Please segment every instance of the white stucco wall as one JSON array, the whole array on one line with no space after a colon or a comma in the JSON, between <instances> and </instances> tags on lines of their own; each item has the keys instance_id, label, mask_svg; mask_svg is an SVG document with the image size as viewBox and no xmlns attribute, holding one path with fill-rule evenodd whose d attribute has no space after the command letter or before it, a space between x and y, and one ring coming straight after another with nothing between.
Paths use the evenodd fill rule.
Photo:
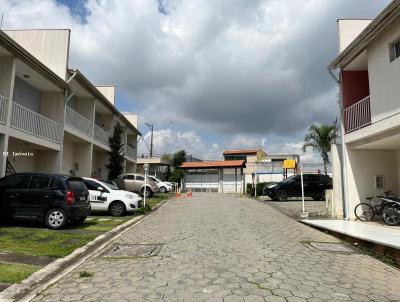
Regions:
<instances>
[{"instance_id":1,"label":"white stucco wall","mask_svg":"<svg viewBox=\"0 0 400 302\"><path fill-rule=\"evenodd\" d=\"M92 166L92 143L75 143L69 140L65 139L64 142L63 149L62 172L67 175L71 175L70 170L74 170L76 175L76 176L89 177L91 176ZM75 169L75 163L78 163L79 169L77 172Z\"/></svg>"},{"instance_id":2,"label":"white stucco wall","mask_svg":"<svg viewBox=\"0 0 400 302\"><path fill-rule=\"evenodd\" d=\"M376 122L394 114L400 112L400 100L399 102L400 88L399 82L400 76L400 58L398 58L392 62L390 62L390 44L400 39L400 17L375 39L368 47L368 65L370 88L372 123Z\"/></svg>"},{"instance_id":3,"label":"white stucco wall","mask_svg":"<svg viewBox=\"0 0 400 302\"><path fill-rule=\"evenodd\" d=\"M135 126L136 129L138 129L139 117L139 115L137 114L124 114L124 115L130 123L134 126Z\"/></svg>"},{"instance_id":4,"label":"white stucco wall","mask_svg":"<svg viewBox=\"0 0 400 302\"><path fill-rule=\"evenodd\" d=\"M61 125L64 123L64 97L63 93L59 92L43 92L41 96L41 101L40 105L41 109L40 110L41 114L57 122Z\"/></svg>"},{"instance_id":5,"label":"white stucco wall","mask_svg":"<svg viewBox=\"0 0 400 302\"><path fill-rule=\"evenodd\" d=\"M36 29L34 30L9 30L5 31L8 35L32 54L54 72L63 79L66 79L66 71L68 67L69 46L70 36L70 30L66 29L46 30Z\"/></svg>"},{"instance_id":6,"label":"white stucco wall","mask_svg":"<svg viewBox=\"0 0 400 302\"><path fill-rule=\"evenodd\" d=\"M73 170L74 154L74 143L68 140L64 140L63 148L63 152L62 169L61 173L66 175L70 175L70 170Z\"/></svg>"},{"instance_id":7,"label":"white stucco wall","mask_svg":"<svg viewBox=\"0 0 400 302\"><path fill-rule=\"evenodd\" d=\"M107 99L108 100L114 105L115 103L115 99L116 87L114 86L96 86L96 87Z\"/></svg>"},{"instance_id":8,"label":"white stucco wall","mask_svg":"<svg viewBox=\"0 0 400 302\"><path fill-rule=\"evenodd\" d=\"M350 19L344 19L342 20L338 20L339 47L339 52L341 52L348 46L349 46L354 39L370 24L372 20Z\"/></svg>"},{"instance_id":9,"label":"white stucco wall","mask_svg":"<svg viewBox=\"0 0 400 302\"><path fill-rule=\"evenodd\" d=\"M40 113L41 92L23 80L18 77L15 77L14 92L14 94L13 101L17 103L38 113Z\"/></svg>"},{"instance_id":10,"label":"white stucco wall","mask_svg":"<svg viewBox=\"0 0 400 302\"><path fill-rule=\"evenodd\" d=\"M399 182L398 178L399 174L397 169L398 165L396 151L374 150L348 150L348 167L347 171L348 191L348 195L350 211L350 218L354 220L354 207L361 201L365 201L365 198L369 196L383 195L383 191L390 190L396 194L399 194ZM384 190L376 189L375 186L375 175L383 175L385 178L385 186Z\"/></svg>"},{"instance_id":11,"label":"white stucco wall","mask_svg":"<svg viewBox=\"0 0 400 302\"><path fill-rule=\"evenodd\" d=\"M329 212L332 217L340 218L344 218L342 191L342 183L341 160L341 145L332 145L331 150L332 177L333 183L333 188L331 198L327 199L328 206Z\"/></svg>"},{"instance_id":12,"label":"white stucco wall","mask_svg":"<svg viewBox=\"0 0 400 302\"><path fill-rule=\"evenodd\" d=\"M102 179L107 179L108 174L108 170L106 166L108 163L108 159L109 157L107 153L103 151L95 151L94 150L92 162L93 160L92 176L98 177Z\"/></svg>"},{"instance_id":13,"label":"white stucco wall","mask_svg":"<svg viewBox=\"0 0 400 302\"><path fill-rule=\"evenodd\" d=\"M14 58L11 56L6 56L4 57L0 57L0 67L1 65L0 72L0 95L5 96L3 97L9 98L12 87L13 73Z\"/></svg>"},{"instance_id":14,"label":"white stucco wall","mask_svg":"<svg viewBox=\"0 0 400 302\"><path fill-rule=\"evenodd\" d=\"M20 141L14 140L9 142L8 149L9 155L9 159L12 165L17 172L36 172L36 163L40 155L35 149L33 149L31 145L27 145ZM20 156L16 157L12 156L12 152L29 152L33 154L33 156Z\"/></svg>"},{"instance_id":15,"label":"white stucco wall","mask_svg":"<svg viewBox=\"0 0 400 302\"><path fill-rule=\"evenodd\" d=\"M60 173L59 168L60 152L54 151L37 151L36 167L36 171L39 172L56 173Z\"/></svg>"}]
</instances>

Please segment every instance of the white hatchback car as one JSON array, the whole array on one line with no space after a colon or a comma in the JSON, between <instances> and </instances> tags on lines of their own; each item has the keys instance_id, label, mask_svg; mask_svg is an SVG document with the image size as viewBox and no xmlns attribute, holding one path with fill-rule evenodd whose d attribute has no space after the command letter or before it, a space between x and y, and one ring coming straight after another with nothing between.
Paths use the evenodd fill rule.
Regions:
<instances>
[{"instance_id":1,"label":"white hatchback car","mask_svg":"<svg viewBox=\"0 0 400 302\"><path fill-rule=\"evenodd\" d=\"M128 212L133 212L139 209L142 205L142 198L137 194L128 191L120 190L113 182L97 180L92 178L83 178L85 184L89 191L90 201L92 211L108 211L110 215L115 216L122 216Z\"/></svg>"},{"instance_id":2,"label":"white hatchback car","mask_svg":"<svg viewBox=\"0 0 400 302\"><path fill-rule=\"evenodd\" d=\"M147 176L155 182L161 193L166 193L172 191L173 189L172 185L168 182L166 182L162 181L154 176Z\"/></svg>"}]
</instances>

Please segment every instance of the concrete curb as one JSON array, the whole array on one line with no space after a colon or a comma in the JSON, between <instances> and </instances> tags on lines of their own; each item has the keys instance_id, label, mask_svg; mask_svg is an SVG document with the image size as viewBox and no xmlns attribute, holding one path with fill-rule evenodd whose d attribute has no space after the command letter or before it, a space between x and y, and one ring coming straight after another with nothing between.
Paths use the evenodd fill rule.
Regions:
<instances>
[{"instance_id":1,"label":"concrete curb","mask_svg":"<svg viewBox=\"0 0 400 302\"><path fill-rule=\"evenodd\" d=\"M152 212L146 215L142 215L134 218L99 236L84 246L77 249L75 251L63 258L58 259L36 272L20 283L15 284L0 293L0 302L12 302L14 301L27 302L31 300L39 293L56 282L71 271L84 262L91 256L109 244L113 240L117 238L139 223L147 219L157 212L160 209L168 204L174 198L170 198L154 207Z\"/></svg>"}]
</instances>

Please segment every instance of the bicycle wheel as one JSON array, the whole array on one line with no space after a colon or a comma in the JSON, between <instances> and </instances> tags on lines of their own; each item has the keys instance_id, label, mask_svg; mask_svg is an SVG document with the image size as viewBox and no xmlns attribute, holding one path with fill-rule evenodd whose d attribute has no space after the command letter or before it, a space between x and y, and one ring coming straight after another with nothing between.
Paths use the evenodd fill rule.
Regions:
<instances>
[{"instance_id":1,"label":"bicycle wheel","mask_svg":"<svg viewBox=\"0 0 400 302\"><path fill-rule=\"evenodd\" d=\"M366 203L360 203L355 207L354 212L357 219L364 222L369 221L371 221L374 217L375 213L373 207L370 205Z\"/></svg>"}]
</instances>

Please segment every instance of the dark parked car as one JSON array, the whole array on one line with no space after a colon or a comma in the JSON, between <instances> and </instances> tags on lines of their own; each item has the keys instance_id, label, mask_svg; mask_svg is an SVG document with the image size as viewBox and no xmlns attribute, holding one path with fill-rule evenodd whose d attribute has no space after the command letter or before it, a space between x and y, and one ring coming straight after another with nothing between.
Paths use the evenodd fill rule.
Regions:
<instances>
[{"instance_id":1,"label":"dark parked car","mask_svg":"<svg viewBox=\"0 0 400 302\"><path fill-rule=\"evenodd\" d=\"M276 184L266 186L264 189L263 195L269 197L274 200L285 201L289 197L302 197L301 183L301 179L300 175L294 175ZM314 174L303 174L304 193L305 197L310 197L316 200L325 200L325 190L332 188L332 179L328 175Z\"/></svg>"},{"instance_id":2,"label":"dark parked car","mask_svg":"<svg viewBox=\"0 0 400 302\"><path fill-rule=\"evenodd\" d=\"M5 219L31 220L36 221L44 221L48 228L55 229L60 229L64 227L68 221L75 223L82 223L90 213L89 193L81 177L70 177L62 175L41 173L19 173L0 178L0 215Z\"/></svg>"}]
</instances>

